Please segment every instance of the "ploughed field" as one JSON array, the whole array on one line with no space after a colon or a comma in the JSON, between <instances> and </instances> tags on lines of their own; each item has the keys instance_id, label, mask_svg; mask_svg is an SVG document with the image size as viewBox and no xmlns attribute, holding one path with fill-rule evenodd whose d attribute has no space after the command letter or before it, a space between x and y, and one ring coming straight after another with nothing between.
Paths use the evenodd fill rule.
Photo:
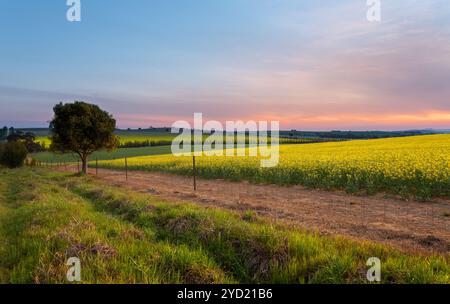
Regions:
<instances>
[{"instance_id":1,"label":"ploughed field","mask_svg":"<svg viewBox=\"0 0 450 304\"><path fill-rule=\"evenodd\" d=\"M81 283L319 283L366 283L367 259L377 256L382 262L382 283L449 283L450 267L448 255L426 255L402 253L388 246L353 240L342 237L322 236L296 228L270 222L251 213L245 214L162 200L154 196L112 186L92 177L80 177L70 173L60 173L41 168L26 168L15 170L0 169L0 283L66 283L67 259L77 256L81 261Z\"/></svg>"},{"instance_id":2,"label":"ploughed field","mask_svg":"<svg viewBox=\"0 0 450 304\"><path fill-rule=\"evenodd\" d=\"M246 180L259 183L271 183L283 185L302 185L313 188L332 189L344 189L352 193L365 193L388 192L418 199L428 199L432 197L450 197L450 135L427 135L420 136L384 139L321 143L302 145L280 145L279 165L272 168L264 168L260 166L262 157L227 157L223 156L197 157L197 174L202 177L235 180ZM158 171L192 176L192 157L168 154L164 155L135 157L128 159L128 169L133 170ZM123 159L101 161L99 167L111 169L124 169Z\"/></svg>"}]
</instances>

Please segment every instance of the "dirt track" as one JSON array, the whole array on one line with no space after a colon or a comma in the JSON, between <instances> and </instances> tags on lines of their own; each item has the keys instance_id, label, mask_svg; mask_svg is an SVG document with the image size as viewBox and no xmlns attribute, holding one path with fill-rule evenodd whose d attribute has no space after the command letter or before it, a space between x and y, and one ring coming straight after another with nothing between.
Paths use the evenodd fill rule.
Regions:
<instances>
[{"instance_id":1,"label":"dirt track","mask_svg":"<svg viewBox=\"0 0 450 304\"><path fill-rule=\"evenodd\" d=\"M243 212L251 210L262 216L296 225L323 234L344 235L359 239L368 240L390 244L405 251L450 253L450 201L444 200L427 203L390 198L380 195L365 197L354 196L343 192L334 192L306 189L300 186L284 187L273 185L256 185L243 182L238 183L221 180L197 180L198 191L194 194L192 178L166 174L135 171L129 172L128 181L125 181L125 172L100 169L98 177L116 186L125 187L141 192L153 194L165 199L175 201L188 201L207 207L219 207ZM95 175L95 169L89 172Z\"/></svg>"}]
</instances>

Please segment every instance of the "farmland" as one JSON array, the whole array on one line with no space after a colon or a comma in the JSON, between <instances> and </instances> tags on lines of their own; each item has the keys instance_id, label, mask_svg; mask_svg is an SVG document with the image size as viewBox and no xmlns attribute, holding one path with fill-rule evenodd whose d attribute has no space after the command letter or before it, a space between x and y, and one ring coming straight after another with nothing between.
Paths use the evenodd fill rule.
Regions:
<instances>
[{"instance_id":1,"label":"farmland","mask_svg":"<svg viewBox=\"0 0 450 304\"><path fill-rule=\"evenodd\" d=\"M168 131L135 131L119 130L115 132L118 137L120 145L125 146L134 144L136 145L140 144L142 146L145 142L146 146L150 146L170 145L171 141L175 138L176 134L173 134ZM36 142L43 144L47 147L49 147L51 143L49 136L49 134L43 136L43 132L40 132L38 137L36 138Z\"/></svg>"},{"instance_id":2,"label":"farmland","mask_svg":"<svg viewBox=\"0 0 450 304\"><path fill-rule=\"evenodd\" d=\"M156 131L148 130L144 131L122 130L116 130L116 134L119 140L119 147L122 148L138 147L159 146L170 146L173 140L178 135L172 133L169 131ZM346 140L343 138L310 137L309 137L282 137L278 140L283 144L299 144L323 142L338 141ZM41 135L45 132L41 132L36 133L40 135L36 137L36 142L48 149L52 143L49 135ZM233 134L224 134L223 139L224 143L228 141L237 142ZM203 134L203 140L208 139L209 134ZM249 135L247 135L247 143L249 140Z\"/></svg>"},{"instance_id":3,"label":"farmland","mask_svg":"<svg viewBox=\"0 0 450 304\"><path fill-rule=\"evenodd\" d=\"M106 151L99 151L92 154L91 159L105 160L120 159L126 157L133 157L155 155L161 155L171 153L171 146L156 146L154 147L148 147L126 148L121 148L110 152ZM70 153L64 154L60 154L49 152L40 152L38 153L30 154L30 157L42 162L49 163L53 162L55 164L61 162L75 162L79 159L77 155Z\"/></svg>"},{"instance_id":4,"label":"farmland","mask_svg":"<svg viewBox=\"0 0 450 304\"><path fill-rule=\"evenodd\" d=\"M68 173L56 173L48 170L24 168L15 170L0 169L0 283L64 283L67 269L65 262L70 256L79 256L83 262L82 283L339 283L365 283L366 260L375 255L382 260L382 283L448 283L450 271L448 257L435 255L424 256L401 253L390 247L367 242L360 242L341 237L320 236L313 233L270 222L251 215L246 216L223 210L201 208L191 204L182 204L161 200L153 196L111 186L91 177L81 177Z\"/></svg>"},{"instance_id":5,"label":"farmland","mask_svg":"<svg viewBox=\"0 0 450 304\"><path fill-rule=\"evenodd\" d=\"M413 196L419 199L427 199L434 196L450 196L450 135L428 135L421 136L359 141L324 143L305 145L280 145L280 164L274 168L260 168L260 157L199 157L197 161L198 175L207 178L221 178L233 180L248 180L252 182L288 185L298 184L313 188L334 189L344 189L352 193L362 192L368 194L379 192L389 192L406 196ZM179 157L171 155L136 157L128 160L129 169L134 170L159 171L177 174L192 175L192 159L188 157ZM121 159L99 162L102 168L123 169L124 163Z\"/></svg>"},{"instance_id":6,"label":"farmland","mask_svg":"<svg viewBox=\"0 0 450 304\"><path fill-rule=\"evenodd\" d=\"M90 156L91 160L109 160L142 156L161 155L171 153L171 146L173 139L178 135L170 133L170 129L158 130L117 130L116 133L119 139L119 149L112 151L99 151ZM77 162L78 156L72 153L60 154L47 151L34 153L29 156L39 161L48 163L71 162ZM304 144L328 141L340 141L341 139L310 137L311 138L304 137L302 138L280 138L280 143L285 144ZM47 129L24 129L24 131L34 132L37 136L35 141L47 149L51 146L51 140ZM236 142L234 135L223 135L224 145L227 141ZM203 141L210 135L204 134ZM248 144L249 139L248 134L246 139Z\"/></svg>"}]
</instances>

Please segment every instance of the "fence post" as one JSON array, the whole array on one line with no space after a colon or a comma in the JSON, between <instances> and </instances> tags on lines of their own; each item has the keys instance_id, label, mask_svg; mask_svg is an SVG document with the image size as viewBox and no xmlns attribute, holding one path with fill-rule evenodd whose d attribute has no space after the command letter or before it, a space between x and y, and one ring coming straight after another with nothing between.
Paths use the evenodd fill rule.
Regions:
<instances>
[{"instance_id":1,"label":"fence post","mask_svg":"<svg viewBox=\"0 0 450 304\"><path fill-rule=\"evenodd\" d=\"M193 172L194 188L194 192L198 191L197 190L196 175L196 159L194 154L193 159Z\"/></svg>"},{"instance_id":2,"label":"fence post","mask_svg":"<svg viewBox=\"0 0 450 304\"><path fill-rule=\"evenodd\" d=\"M96 176L98 176L98 158L96 158Z\"/></svg>"},{"instance_id":3,"label":"fence post","mask_svg":"<svg viewBox=\"0 0 450 304\"><path fill-rule=\"evenodd\" d=\"M80 172L80 162L78 158L77 160L77 168L79 174Z\"/></svg>"},{"instance_id":4,"label":"fence post","mask_svg":"<svg viewBox=\"0 0 450 304\"><path fill-rule=\"evenodd\" d=\"M125 157L125 166L126 180L128 180L128 168L127 157Z\"/></svg>"}]
</instances>

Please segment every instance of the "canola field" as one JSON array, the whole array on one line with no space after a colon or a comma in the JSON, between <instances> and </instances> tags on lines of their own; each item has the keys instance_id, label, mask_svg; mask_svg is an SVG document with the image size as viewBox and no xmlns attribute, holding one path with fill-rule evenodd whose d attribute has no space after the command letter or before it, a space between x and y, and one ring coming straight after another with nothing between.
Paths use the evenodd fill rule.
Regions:
<instances>
[{"instance_id":1,"label":"canola field","mask_svg":"<svg viewBox=\"0 0 450 304\"><path fill-rule=\"evenodd\" d=\"M197 158L197 167L198 175L207 178L223 178L231 180L247 180L260 183L272 183L284 185L302 185L313 188L336 189L344 189L352 193L364 192L370 194L378 192L388 192L425 199L437 196L450 197L450 135L429 135L410 137L342 142L323 143L304 145L280 145L280 164L273 168L260 168L260 157L209 157L203 156ZM140 157L128 159L129 169L134 170L159 171L185 175L192 175L192 157L179 157L172 155ZM104 161L100 163L101 167L115 169L123 169L124 163L122 159L111 161Z\"/></svg>"}]
</instances>

